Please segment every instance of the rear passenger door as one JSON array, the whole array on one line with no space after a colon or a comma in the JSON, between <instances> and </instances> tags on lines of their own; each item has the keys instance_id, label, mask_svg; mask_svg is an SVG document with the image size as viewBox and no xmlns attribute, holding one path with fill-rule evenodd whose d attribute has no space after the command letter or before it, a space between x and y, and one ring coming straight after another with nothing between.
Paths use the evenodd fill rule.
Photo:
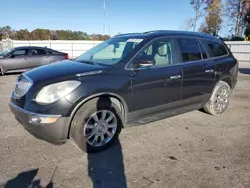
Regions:
<instances>
[{"instance_id":1,"label":"rear passenger door","mask_svg":"<svg viewBox=\"0 0 250 188\"><path fill-rule=\"evenodd\" d=\"M51 63L63 60L65 59L63 54L61 53L55 52L57 51L47 50L48 59L48 63Z\"/></svg>"},{"instance_id":2,"label":"rear passenger door","mask_svg":"<svg viewBox=\"0 0 250 188\"><path fill-rule=\"evenodd\" d=\"M227 76L224 74L228 71L225 71L228 69L228 65L234 66L234 64L232 58L227 50L225 46L222 42L209 40L203 40L205 39L201 40L201 41L203 45L209 53L209 55L215 67L215 82L216 82L220 79L222 75Z\"/></svg>"},{"instance_id":3,"label":"rear passenger door","mask_svg":"<svg viewBox=\"0 0 250 188\"><path fill-rule=\"evenodd\" d=\"M208 99L210 94L212 91L215 79L215 66L213 62L208 57L207 53L203 47L198 39L194 38L178 38L177 41L179 47L180 57L182 64L183 75L182 96L182 100L189 99L188 102L203 102Z\"/></svg>"},{"instance_id":4,"label":"rear passenger door","mask_svg":"<svg viewBox=\"0 0 250 188\"><path fill-rule=\"evenodd\" d=\"M49 63L49 57L46 52L46 50L38 48L33 48L32 50L31 48L30 61L30 68L31 68L43 65Z\"/></svg>"}]
</instances>

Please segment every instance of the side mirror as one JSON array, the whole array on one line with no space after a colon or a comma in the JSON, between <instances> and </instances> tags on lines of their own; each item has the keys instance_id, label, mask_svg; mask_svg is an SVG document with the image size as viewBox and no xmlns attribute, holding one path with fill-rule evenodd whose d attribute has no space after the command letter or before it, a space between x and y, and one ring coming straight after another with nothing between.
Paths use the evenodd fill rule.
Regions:
<instances>
[{"instance_id":1,"label":"side mirror","mask_svg":"<svg viewBox=\"0 0 250 188\"><path fill-rule=\"evenodd\" d=\"M135 62L134 67L137 68L145 67L152 66L155 64L155 61L151 60L139 60Z\"/></svg>"}]
</instances>

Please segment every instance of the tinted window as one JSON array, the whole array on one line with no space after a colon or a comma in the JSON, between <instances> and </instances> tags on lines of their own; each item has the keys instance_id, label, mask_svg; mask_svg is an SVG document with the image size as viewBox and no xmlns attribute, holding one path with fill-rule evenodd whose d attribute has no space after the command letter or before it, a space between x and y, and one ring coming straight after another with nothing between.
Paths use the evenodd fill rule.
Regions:
<instances>
[{"instance_id":1,"label":"tinted window","mask_svg":"<svg viewBox=\"0 0 250 188\"><path fill-rule=\"evenodd\" d=\"M215 57L222 56L228 54L228 53L224 45L216 42L210 41L206 41L207 44L209 48L212 52Z\"/></svg>"},{"instance_id":2,"label":"tinted window","mask_svg":"<svg viewBox=\"0 0 250 188\"><path fill-rule=\"evenodd\" d=\"M205 59L209 58L208 57L206 52L202 45L199 43L200 49L202 54L202 58Z\"/></svg>"},{"instance_id":3,"label":"tinted window","mask_svg":"<svg viewBox=\"0 0 250 188\"><path fill-rule=\"evenodd\" d=\"M179 46L180 48L180 52L184 63L185 62L201 60L202 59L200 47L198 41L196 39L192 39L180 38L182 39L178 39Z\"/></svg>"},{"instance_id":4,"label":"tinted window","mask_svg":"<svg viewBox=\"0 0 250 188\"><path fill-rule=\"evenodd\" d=\"M33 49L32 51L32 55L46 55L46 51L45 50L37 49Z\"/></svg>"},{"instance_id":5,"label":"tinted window","mask_svg":"<svg viewBox=\"0 0 250 188\"><path fill-rule=\"evenodd\" d=\"M172 48L171 41L167 39L161 39L155 41L150 44L138 55L137 60L151 60L155 61L155 65L158 66L171 64L173 63Z\"/></svg>"},{"instance_id":6,"label":"tinted window","mask_svg":"<svg viewBox=\"0 0 250 188\"><path fill-rule=\"evenodd\" d=\"M27 54L28 50L23 49L21 50L17 50L12 53L14 56L28 55Z\"/></svg>"},{"instance_id":7,"label":"tinted window","mask_svg":"<svg viewBox=\"0 0 250 188\"><path fill-rule=\"evenodd\" d=\"M50 55L56 54L56 52L52 51L47 50L49 51L46 52Z\"/></svg>"}]
</instances>

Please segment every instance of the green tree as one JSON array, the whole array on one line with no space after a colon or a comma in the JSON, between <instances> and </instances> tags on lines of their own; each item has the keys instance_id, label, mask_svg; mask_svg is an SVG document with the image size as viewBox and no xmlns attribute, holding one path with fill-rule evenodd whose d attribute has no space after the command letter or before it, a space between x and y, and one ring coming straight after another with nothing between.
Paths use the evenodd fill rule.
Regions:
<instances>
[{"instance_id":1,"label":"green tree","mask_svg":"<svg viewBox=\"0 0 250 188\"><path fill-rule=\"evenodd\" d=\"M29 31L26 29L22 29L18 31L17 30L16 34L15 34L13 39L22 40L31 40L31 36Z\"/></svg>"},{"instance_id":2,"label":"green tree","mask_svg":"<svg viewBox=\"0 0 250 188\"><path fill-rule=\"evenodd\" d=\"M2 35L2 39L6 39L9 35L10 36L12 31L10 26L6 25L8 26L0 27L0 32Z\"/></svg>"},{"instance_id":3,"label":"green tree","mask_svg":"<svg viewBox=\"0 0 250 188\"><path fill-rule=\"evenodd\" d=\"M250 38L250 9L249 7L245 14L243 20L244 24L245 22L246 27L244 33L245 37L248 37L248 41Z\"/></svg>"},{"instance_id":4,"label":"green tree","mask_svg":"<svg viewBox=\"0 0 250 188\"><path fill-rule=\"evenodd\" d=\"M37 30L33 30L31 33L31 36L32 40L50 40L50 30L46 29L35 29Z\"/></svg>"},{"instance_id":5,"label":"green tree","mask_svg":"<svg viewBox=\"0 0 250 188\"><path fill-rule=\"evenodd\" d=\"M10 26L3 26L5 27L0 27L0 33L4 34L3 35L4 39L6 31L9 35L11 39L20 40L106 40L111 37L107 35L96 34L92 35L89 35L85 32L81 31L61 30L55 30L41 29L39 28L34 30L30 32L26 29L16 30L18 31L12 30Z\"/></svg>"},{"instance_id":6,"label":"green tree","mask_svg":"<svg viewBox=\"0 0 250 188\"><path fill-rule=\"evenodd\" d=\"M213 35L218 35L219 30L220 32L222 21L222 4L221 0L208 0L207 2L206 0L206 5L205 9L206 13L205 22L201 24L200 31L202 32Z\"/></svg>"}]
</instances>

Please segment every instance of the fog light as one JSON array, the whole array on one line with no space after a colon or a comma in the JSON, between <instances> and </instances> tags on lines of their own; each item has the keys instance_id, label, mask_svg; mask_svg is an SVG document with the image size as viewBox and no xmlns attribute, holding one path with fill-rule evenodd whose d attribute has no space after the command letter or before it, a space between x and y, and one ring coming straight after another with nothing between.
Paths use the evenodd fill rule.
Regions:
<instances>
[{"instance_id":1,"label":"fog light","mask_svg":"<svg viewBox=\"0 0 250 188\"><path fill-rule=\"evenodd\" d=\"M42 120L38 117L34 115L33 114L30 118L30 122L33 123L40 123L41 121Z\"/></svg>"}]
</instances>

